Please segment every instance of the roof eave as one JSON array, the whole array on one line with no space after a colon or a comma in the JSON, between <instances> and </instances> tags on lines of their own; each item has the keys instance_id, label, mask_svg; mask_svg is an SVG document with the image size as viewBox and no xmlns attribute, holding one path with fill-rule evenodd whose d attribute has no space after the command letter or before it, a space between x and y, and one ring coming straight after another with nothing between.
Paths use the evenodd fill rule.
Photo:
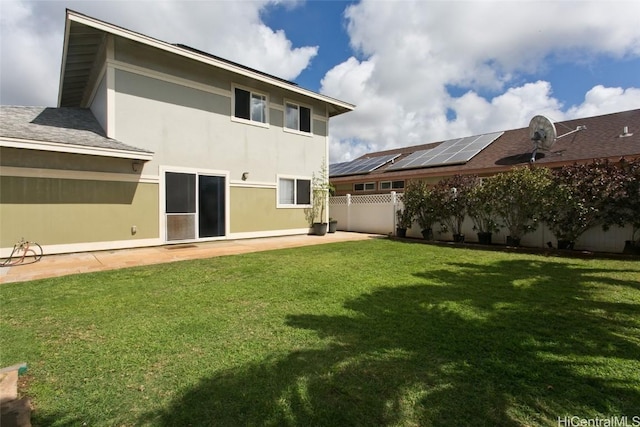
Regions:
<instances>
[{"instance_id":1,"label":"roof eave","mask_svg":"<svg viewBox=\"0 0 640 427\"><path fill-rule=\"evenodd\" d=\"M230 64L159 40L88 16L71 10L66 9L65 38L60 78L59 103L62 96L62 86L66 65L66 55L68 50L70 22L75 22L121 37L188 58L256 80L327 103L333 106L334 111L329 113L330 117L345 113L355 109L355 105L342 101L281 81L277 79Z\"/></svg>"},{"instance_id":2,"label":"roof eave","mask_svg":"<svg viewBox=\"0 0 640 427\"><path fill-rule=\"evenodd\" d=\"M60 107L62 98L64 77L66 68L67 61L67 57L69 44L70 30L69 9L66 10L67 18L65 21L64 39L60 70L59 79L59 86L58 95L57 106Z\"/></svg>"},{"instance_id":3,"label":"roof eave","mask_svg":"<svg viewBox=\"0 0 640 427\"><path fill-rule=\"evenodd\" d=\"M121 158L144 161L149 161L153 159L153 153L122 149L117 149L101 147L93 147L71 144L43 141L38 141L25 139L0 137L0 147L5 147L65 153L91 155L95 156L117 158Z\"/></svg>"}]
</instances>

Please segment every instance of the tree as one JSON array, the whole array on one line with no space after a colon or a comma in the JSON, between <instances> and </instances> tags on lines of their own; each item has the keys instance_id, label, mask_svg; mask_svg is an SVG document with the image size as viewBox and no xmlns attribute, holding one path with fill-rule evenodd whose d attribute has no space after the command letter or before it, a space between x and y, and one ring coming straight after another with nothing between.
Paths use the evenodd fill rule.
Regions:
<instances>
[{"instance_id":1,"label":"tree","mask_svg":"<svg viewBox=\"0 0 640 427\"><path fill-rule=\"evenodd\" d=\"M433 195L435 215L439 220L443 231L451 231L455 239L460 239L462 235L462 225L467 213L467 200L470 190L476 185L477 177L474 175L458 175L460 174L439 181L433 188Z\"/></svg>"},{"instance_id":2,"label":"tree","mask_svg":"<svg viewBox=\"0 0 640 427\"><path fill-rule=\"evenodd\" d=\"M620 182L620 169L606 160L595 160L588 164L576 164L564 167L553 172L553 184L548 188L542 218L559 241L568 241L570 248L586 230L599 224L604 225L610 216L609 211L614 204L615 200L619 200L623 191Z\"/></svg>"},{"instance_id":3,"label":"tree","mask_svg":"<svg viewBox=\"0 0 640 427\"><path fill-rule=\"evenodd\" d=\"M305 215L310 226L317 224L326 224L327 222L325 216L326 208L327 210L328 197L333 188L329 181L326 160L323 160L319 171L312 174L311 187L311 193L312 203L310 208L305 209Z\"/></svg>"},{"instance_id":4,"label":"tree","mask_svg":"<svg viewBox=\"0 0 640 427\"><path fill-rule=\"evenodd\" d=\"M491 179L486 179L482 181L478 180L475 185L470 190L467 199L467 210L469 217L473 220L474 228L478 233L493 233L499 230L497 218L494 183Z\"/></svg>"},{"instance_id":5,"label":"tree","mask_svg":"<svg viewBox=\"0 0 640 427\"><path fill-rule=\"evenodd\" d=\"M612 202L605 207L603 214L603 223L602 227L605 231L609 229L611 225L617 225L623 227L630 224L632 228L631 242L637 246L640 246L640 157L629 161L622 159L619 165L617 165L618 173L612 175L619 190L612 193Z\"/></svg>"},{"instance_id":6,"label":"tree","mask_svg":"<svg viewBox=\"0 0 640 427\"><path fill-rule=\"evenodd\" d=\"M545 195L552 182L552 177L549 168L525 166L512 169L487 179L491 184L495 209L497 214L502 220L508 231L510 237L514 242L518 242L526 234L536 230L540 220L541 211Z\"/></svg>"},{"instance_id":7,"label":"tree","mask_svg":"<svg viewBox=\"0 0 640 427\"><path fill-rule=\"evenodd\" d=\"M403 200L405 208L409 213L411 217L411 223L415 219L420 227L425 236L430 234L433 225L438 219L435 214L435 206L433 198L433 192L429 186L423 181L410 181L406 187L403 196Z\"/></svg>"}]
</instances>

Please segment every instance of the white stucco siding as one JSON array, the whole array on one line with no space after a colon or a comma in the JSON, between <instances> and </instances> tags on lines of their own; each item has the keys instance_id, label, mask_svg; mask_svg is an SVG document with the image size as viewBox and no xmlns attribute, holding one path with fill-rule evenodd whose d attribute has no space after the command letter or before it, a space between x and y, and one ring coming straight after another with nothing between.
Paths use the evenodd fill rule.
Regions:
<instances>
[{"instance_id":1,"label":"white stucco siding","mask_svg":"<svg viewBox=\"0 0 640 427\"><path fill-rule=\"evenodd\" d=\"M250 172L250 181L275 183L278 174L309 176L319 168L326 149L326 137L317 135L305 136L285 131L282 127L283 106L272 102L270 93L270 123L268 127L254 125L232 120L231 83L227 93L216 87L187 87L180 81L167 81L156 77L117 69L115 73L116 139L155 152L154 159L145 165L145 174L157 174L160 165L168 165L230 171L230 180L239 180L243 172ZM282 95L273 97L282 99Z\"/></svg>"},{"instance_id":2,"label":"white stucco siding","mask_svg":"<svg viewBox=\"0 0 640 427\"><path fill-rule=\"evenodd\" d=\"M108 119L107 108L107 92L106 77L104 74L100 81L96 90L95 95L90 105L90 108L93 114L100 124L105 131L107 130Z\"/></svg>"}]
</instances>

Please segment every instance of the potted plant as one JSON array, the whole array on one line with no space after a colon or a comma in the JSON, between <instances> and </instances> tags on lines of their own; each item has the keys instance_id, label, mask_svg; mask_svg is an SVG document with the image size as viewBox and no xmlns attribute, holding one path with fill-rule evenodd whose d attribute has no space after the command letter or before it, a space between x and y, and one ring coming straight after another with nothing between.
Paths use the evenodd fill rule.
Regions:
<instances>
[{"instance_id":1,"label":"potted plant","mask_svg":"<svg viewBox=\"0 0 640 427\"><path fill-rule=\"evenodd\" d=\"M329 219L328 228L328 233L335 233L337 230L337 220L334 219L330 217Z\"/></svg>"},{"instance_id":2,"label":"potted plant","mask_svg":"<svg viewBox=\"0 0 640 427\"><path fill-rule=\"evenodd\" d=\"M305 215L311 226L314 234L322 236L327 233L328 226L328 222L326 222L325 217L327 210L328 196L330 192L331 188L328 177L326 162L323 160L320 171L312 175L311 189L312 195L311 207L305 210Z\"/></svg>"},{"instance_id":3,"label":"potted plant","mask_svg":"<svg viewBox=\"0 0 640 427\"><path fill-rule=\"evenodd\" d=\"M467 214L467 199L470 189L474 186L477 179L476 175L457 175L442 180L435 185L433 189L434 213L435 217L439 219L441 226L441 232L451 232L453 235L453 240L460 243L464 242L465 237L462 231L462 225Z\"/></svg>"},{"instance_id":4,"label":"potted plant","mask_svg":"<svg viewBox=\"0 0 640 427\"><path fill-rule=\"evenodd\" d=\"M502 219L502 223L508 229L507 246L519 246L521 239L525 234L535 231L539 224L546 191L553 181L549 169L542 167L534 167L526 166L513 169L507 172L497 174L490 178L493 195L493 206L498 217Z\"/></svg>"},{"instance_id":5,"label":"potted plant","mask_svg":"<svg viewBox=\"0 0 640 427\"><path fill-rule=\"evenodd\" d=\"M433 198L433 191L427 184L422 181L410 181L404 190L403 200L408 210L412 212L420 228L424 239L429 240L433 240L433 224L437 221L435 205Z\"/></svg>"},{"instance_id":6,"label":"potted plant","mask_svg":"<svg viewBox=\"0 0 640 427\"><path fill-rule=\"evenodd\" d=\"M406 237L407 229L411 227L413 218L409 209L406 208L402 209L398 209L396 212L397 223L396 226L396 233L397 237Z\"/></svg>"},{"instance_id":7,"label":"potted plant","mask_svg":"<svg viewBox=\"0 0 640 427\"><path fill-rule=\"evenodd\" d=\"M474 224L473 228L477 233L479 243L489 245L492 241L492 233L499 231L495 207L493 183L489 178L483 181L477 181L475 186L470 189L467 199L467 212Z\"/></svg>"}]
</instances>

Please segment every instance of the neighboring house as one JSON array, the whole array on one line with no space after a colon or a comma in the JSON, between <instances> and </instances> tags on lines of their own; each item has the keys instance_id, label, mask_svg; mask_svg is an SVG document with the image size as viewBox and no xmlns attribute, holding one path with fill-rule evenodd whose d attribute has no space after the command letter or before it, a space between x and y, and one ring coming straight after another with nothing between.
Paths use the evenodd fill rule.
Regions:
<instances>
[{"instance_id":1,"label":"neighboring house","mask_svg":"<svg viewBox=\"0 0 640 427\"><path fill-rule=\"evenodd\" d=\"M533 146L528 127L428 144L369 153L353 161L330 165L330 180L336 190L336 195L388 193L392 191L402 192L408 181L418 179L433 183L443 178L457 174L474 174L482 177L505 171L515 166L528 164L532 157ZM535 164L556 168L569 164L590 162L594 159L608 159L615 162L624 157L629 159L640 157L640 109L555 123L559 137L549 151L537 151ZM587 129L575 131L583 125Z\"/></svg>"},{"instance_id":2,"label":"neighboring house","mask_svg":"<svg viewBox=\"0 0 640 427\"><path fill-rule=\"evenodd\" d=\"M45 254L205 241L307 233L310 227L304 215L311 202L311 179L328 157L329 118L353 110L353 105L299 87L295 84L182 45L170 44L67 10L58 108L2 106L0 120L0 245L4 257L21 237L42 244Z\"/></svg>"}]
</instances>

